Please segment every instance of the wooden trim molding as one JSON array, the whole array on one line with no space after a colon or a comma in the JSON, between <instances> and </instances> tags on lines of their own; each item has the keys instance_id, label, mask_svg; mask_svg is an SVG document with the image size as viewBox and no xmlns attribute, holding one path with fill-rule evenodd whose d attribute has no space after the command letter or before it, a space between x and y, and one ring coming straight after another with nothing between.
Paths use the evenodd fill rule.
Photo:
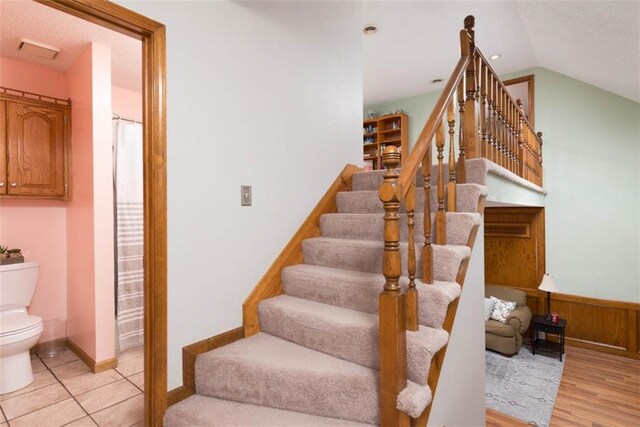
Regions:
<instances>
[{"instance_id":1,"label":"wooden trim molding","mask_svg":"<svg viewBox=\"0 0 640 427\"><path fill-rule=\"evenodd\" d=\"M144 339L145 422L147 426L161 425L167 402L167 251L166 238L167 228L166 187L166 34L164 25L106 0L35 0L40 3L96 24L135 38L142 41L143 93L144 223L144 256L145 260L144 289L145 334Z\"/></svg>"},{"instance_id":2,"label":"wooden trim molding","mask_svg":"<svg viewBox=\"0 0 640 427\"><path fill-rule=\"evenodd\" d=\"M116 368L118 364L117 359L115 358L108 359L103 361L97 362L92 358L74 342L67 337L66 342L68 349L78 356L91 370L94 373L98 373L103 372L107 370Z\"/></svg>"},{"instance_id":3,"label":"wooden trim molding","mask_svg":"<svg viewBox=\"0 0 640 427\"><path fill-rule=\"evenodd\" d=\"M527 92L528 100L529 115L528 119L532 127L535 129L535 123L534 118L535 114L535 84L534 86L535 76L533 75L528 75L504 81L505 87L521 83L528 83L528 94Z\"/></svg>"},{"instance_id":4,"label":"wooden trim molding","mask_svg":"<svg viewBox=\"0 0 640 427\"><path fill-rule=\"evenodd\" d=\"M168 402L169 406L187 398L195 393L195 362L198 355L223 346L244 338L244 327L239 327L220 334L197 342L184 347L182 352L183 372L183 385L168 392Z\"/></svg>"},{"instance_id":5,"label":"wooden trim molding","mask_svg":"<svg viewBox=\"0 0 640 427\"><path fill-rule=\"evenodd\" d=\"M249 337L259 332L258 309L259 302L265 299L276 296L282 293L281 274L283 267L303 263L302 243L305 239L320 236L320 218L323 214L336 212L336 193L343 191L350 191L353 173L364 170L349 163L341 172L309 215L304 222L257 284L251 293L243 303L243 324L245 336Z\"/></svg>"}]
</instances>

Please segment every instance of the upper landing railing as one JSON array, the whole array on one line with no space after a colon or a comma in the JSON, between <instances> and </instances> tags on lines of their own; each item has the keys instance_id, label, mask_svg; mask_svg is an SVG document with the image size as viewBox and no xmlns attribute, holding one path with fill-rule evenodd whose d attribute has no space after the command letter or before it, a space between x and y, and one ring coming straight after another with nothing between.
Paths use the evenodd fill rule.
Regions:
<instances>
[{"instance_id":1,"label":"upper landing railing","mask_svg":"<svg viewBox=\"0 0 640 427\"><path fill-rule=\"evenodd\" d=\"M418 329L418 290L416 284L416 248L414 242L414 234L416 195L416 176L419 170L424 179L424 245L422 249L422 283L433 284L433 260L432 237L435 230L435 244L446 245L446 212L456 212L456 184L466 182L465 160L475 158L485 158L542 187L542 142L540 133L536 134L522 108L522 100L514 100L503 83L475 44L473 15L464 19L464 29L460 31L461 55L446 85L402 169L399 175L396 169L401 161L396 147L388 145L382 158L386 171L379 193L385 212L383 273L386 280L379 301L380 343L380 380L381 424L385 426L409 425L408 416L395 408L397 396L407 386L406 330L414 331ZM405 294L398 281L402 272L399 237L399 210L401 201L406 206L408 230L408 252L407 267L409 286ZM434 141L437 161L437 207L434 230L431 223L430 196ZM458 141L458 154L456 159L456 132ZM457 280L463 281L464 273ZM445 165L445 153L449 157ZM432 371L440 368L432 365Z\"/></svg>"}]
</instances>

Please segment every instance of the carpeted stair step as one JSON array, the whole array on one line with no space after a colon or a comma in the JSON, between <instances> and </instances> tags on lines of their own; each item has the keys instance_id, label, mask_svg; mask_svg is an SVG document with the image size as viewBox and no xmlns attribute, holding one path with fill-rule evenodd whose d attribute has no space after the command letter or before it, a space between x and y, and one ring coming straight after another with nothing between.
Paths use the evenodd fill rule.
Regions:
<instances>
[{"instance_id":1,"label":"carpeted stair step","mask_svg":"<svg viewBox=\"0 0 640 427\"><path fill-rule=\"evenodd\" d=\"M304 264L300 264L285 268L282 273L282 281L285 294L322 303L377 315L378 309L378 298L383 289L385 279L381 273L369 273ZM417 280L417 285L419 297L419 316L420 324L433 328L441 328L443 324L449 304L460 295L460 285L454 282L435 281L428 286ZM400 284L405 288L408 284L407 277L400 277Z\"/></svg>"},{"instance_id":2,"label":"carpeted stair step","mask_svg":"<svg viewBox=\"0 0 640 427\"><path fill-rule=\"evenodd\" d=\"M374 427L370 424L365 424L289 411L262 406L242 403L198 395L194 395L170 407L166 412L164 418L164 427L228 427L233 426L256 427L278 427L283 426L298 427L302 426L309 427Z\"/></svg>"},{"instance_id":3,"label":"carpeted stair step","mask_svg":"<svg viewBox=\"0 0 640 427\"><path fill-rule=\"evenodd\" d=\"M352 191L369 191L373 190L377 191L383 180L383 177L386 172L385 170L375 170L371 171L358 172L352 175ZM416 183L418 187L423 187L424 180L420 172L416 173ZM400 173L402 169L397 169L398 173Z\"/></svg>"},{"instance_id":4,"label":"carpeted stair step","mask_svg":"<svg viewBox=\"0 0 640 427\"><path fill-rule=\"evenodd\" d=\"M196 359L195 372L196 392L201 395L315 415L372 424L379 424L378 383L378 371L319 352L261 332L252 336L200 355ZM428 394L428 404L431 399L430 388L413 383L408 383L421 391L404 397L404 399L421 398ZM399 399L398 405L409 408L413 403L423 407L423 402L404 402Z\"/></svg>"},{"instance_id":5,"label":"carpeted stair step","mask_svg":"<svg viewBox=\"0 0 640 427\"><path fill-rule=\"evenodd\" d=\"M383 205L379 198L378 191L355 191L341 192L337 193L336 197L337 213L384 213ZM480 196L487 196L487 187L475 184L461 184L457 186L456 201L456 212L477 212ZM424 212L424 191L418 187L416 195L416 212ZM430 200L431 212L436 212L438 207L437 198L437 190L431 187L430 196ZM403 202L400 208L400 212L406 212Z\"/></svg>"},{"instance_id":6,"label":"carpeted stair step","mask_svg":"<svg viewBox=\"0 0 640 427\"><path fill-rule=\"evenodd\" d=\"M383 269L384 242L378 241L340 239L319 237L304 240L302 245L305 264L317 265L335 268L374 273L382 273ZM470 247L458 245L433 245L433 265L434 279L442 281L455 281L462 261L470 255ZM402 274L407 276L407 243L400 242L400 247ZM422 245L416 245L416 260L417 278L422 276Z\"/></svg>"},{"instance_id":7,"label":"carpeted stair step","mask_svg":"<svg viewBox=\"0 0 640 427\"><path fill-rule=\"evenodd\" d=\"M334 306L286 295L281 295L261 302L259 306L259 315L261 331L297 344L370 368L379 369L379 319L376 315ZM426 385L432 356L448 342L448 333L441 329L435 329L421 326L417 332L407 332L408 379L419 384Z\"/></svg>"},{"instance_id":8,"label":"carpeted stair step","mask_svg":"<svg viewBox=\"0 0 640 427\"><path fill-rule=\"evenodd\" d=\"M355 173L352 178L352 191L358 191L377 190L382 182L386 170L375 170ZM466 183L485 184L486 180L486 166L481 162L476 159L466 160ZM431 182L432 186L437 185L438 167L436 163L432 169ZM416 173L416 183L418 187L422 187L424 182L421 172ZM446 182L448 182L448 165L444 164ZM399 174L402 169L398 169ZM484 158L479 160L486 161Z\"/></svg>"},{"instance_id":9,"label":"carpeted stair step","mask_svg":"<svg viewBox=\"0 0 640 427\"><path fill-rule=\"evenodd\" d=\"M368 214L342 213L323 214L320 220L321 229L323 237L367 240L383 240L384 226L384 220L383 215L378 213ZM446 214L447 244L458 245L467 245L472 228L481 223L481 215L477 213L463 212L450 212ZM424 243L423 214L415 214L415 243ZM400 214L400 238L403 242L408 240L407 214ZM436 236L435 218L436 214L432 212L432 242L435 242Z\"/></svg>"}]
</instances>

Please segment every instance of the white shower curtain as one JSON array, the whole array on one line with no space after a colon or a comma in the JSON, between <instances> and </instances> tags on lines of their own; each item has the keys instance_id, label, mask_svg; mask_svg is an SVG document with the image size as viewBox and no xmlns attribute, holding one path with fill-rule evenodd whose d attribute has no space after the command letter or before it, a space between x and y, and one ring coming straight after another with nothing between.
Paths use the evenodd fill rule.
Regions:
<instances>
[{"instance_id":1,"label":"white shower curtain","mask_svg":"<svg viewBox=\"0 0 640 427\"><path fill-rule=\"evenodd\" d=\"M117 119L113 121L114 155L114 171L116 222L116 298L117 328L119 348L121 351L143 344L143 316L144 312L143 275L143 158L142 124Z\"/></svg>"}]
</instances>

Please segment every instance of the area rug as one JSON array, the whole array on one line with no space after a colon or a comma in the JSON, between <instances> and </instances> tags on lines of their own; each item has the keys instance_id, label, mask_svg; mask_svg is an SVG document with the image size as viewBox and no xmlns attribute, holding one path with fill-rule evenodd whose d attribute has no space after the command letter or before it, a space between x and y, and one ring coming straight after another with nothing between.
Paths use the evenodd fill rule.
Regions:
<instances>
[{"instance_id":1,"label":"area rug","mask_svg":"<svg viewBox=\"0 0 640 427\"><path fill-rule=\"evenodd\" d=\"M523 346L517 354L510 358L491 351L486 351L486 407L521 420L535 426L548 426L556 399L562 375L564 364L558 357L552 357L542 354L533 355L528 347Z\"/></svg>"}]
</instances>

